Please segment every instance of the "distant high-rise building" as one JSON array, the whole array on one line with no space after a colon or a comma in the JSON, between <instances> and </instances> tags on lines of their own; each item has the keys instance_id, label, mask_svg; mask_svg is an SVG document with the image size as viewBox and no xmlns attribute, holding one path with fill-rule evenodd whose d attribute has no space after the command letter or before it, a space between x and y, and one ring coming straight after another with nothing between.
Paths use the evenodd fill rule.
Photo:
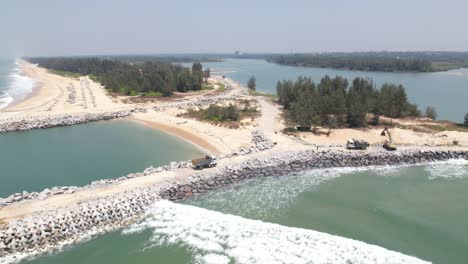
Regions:
<instances>
[{"instance_id":1,"label":"distant high-rise building","mask_svg":"<svg viewBox=\"0 0 468 264\"><path fill-rule=\"evenodd\" d=\"M241 55L240 51L238 50L237 49L234 53L235 56L237 56Z\"/></svg>"}]
</instances>

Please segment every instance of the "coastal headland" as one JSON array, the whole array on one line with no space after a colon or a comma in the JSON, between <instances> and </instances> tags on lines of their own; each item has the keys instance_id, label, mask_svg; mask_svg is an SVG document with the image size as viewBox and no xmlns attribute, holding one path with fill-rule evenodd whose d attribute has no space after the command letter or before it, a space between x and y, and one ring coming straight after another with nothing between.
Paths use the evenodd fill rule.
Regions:
<instances>
[{"instance_id":1,"label":"coastal headland","mask_svg":"<svg viewBox=\"0 0 468 264\"><path fill-rule=\"evenodd\" d=\"M461 159L468 159L468 133L456 131L426 132L409 129L417 124L407 120L398 121L402 126L395 129L394 136L399 145L397 151L389 152L380 147L384 139L378 135L382 128L362 129L336 129L330 136L305 134L288 135L282 132L286 126L281 116L281 108L267 97L250 95L246 88L230 79L214 76L209 81L213 84L221 83L227 88L221 92L216 89L189 93L171 100L155 100L128 104L128 97L112 96L99 84L86 77L71 78L57 75L22 60L21 65L24 73L40 82L34 93L24 100L0 111L0 132L17 133L24 130L63 126L120 118L128 118L179 137L194 144L208 153L216 154L219 158L218 167L199 171L193 170L187 161L175 161L165 166L147 169L114 179L96 181L85 186L58 186L39 192L31 193L24 191L0 200L0 256L18 260L26 254L36 254L79 241L85 237L117 228L139 220L144 216L145 209L159 199L177 201L212 190L226 187L241 181L256 177L279 176L305 171L339 167L396 166ZM260 117L245 122L238 128L231 128L179 115L190 108L202 108L212 104L232 104L239 100L252 100L258 103ZM364 151L352 151L343 149L346 141L350 137L366 138L372 146Z\"/></svg>"}]
</instances>

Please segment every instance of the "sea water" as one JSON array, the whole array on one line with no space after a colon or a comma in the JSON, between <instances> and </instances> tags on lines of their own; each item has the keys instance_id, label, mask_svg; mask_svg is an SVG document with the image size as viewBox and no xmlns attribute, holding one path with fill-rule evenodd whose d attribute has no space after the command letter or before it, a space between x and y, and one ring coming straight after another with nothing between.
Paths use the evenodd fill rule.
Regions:
<instances>
[{"instance_id":1,"label":"sea water","mask_svg":"<svg viewBox=\"0 0 468 264\"><path fill-rule=\"evenodd\" d=\"M195 197L179 204L164 201L158 202L149 210L143 221L118 231L100 236L90 241L24 262L33 264L86 263L134 263L138 264L161 263L422 263L463 264L468 258L466 247L468 240L466 225L468 221L468 197L466 193L468 186L468 165L466 161L453 161L416 166L361 168L314 170L294 175L256 179L244 182L226 190L222 190Z\"/></svg>"},{"instance_id":2,"label":"sea water","mask_svg":"<svg viewBox=\"0 0 468 264\"><path fill-rule=\"evenodd\" d=\"M24 75L23 74L18 63L16 59L10 58L4 58L0 57L0 109L4 108L13 102L22 99L32 92L33 88L36 83L36 81Z\"/></svg>"}]
</instances>

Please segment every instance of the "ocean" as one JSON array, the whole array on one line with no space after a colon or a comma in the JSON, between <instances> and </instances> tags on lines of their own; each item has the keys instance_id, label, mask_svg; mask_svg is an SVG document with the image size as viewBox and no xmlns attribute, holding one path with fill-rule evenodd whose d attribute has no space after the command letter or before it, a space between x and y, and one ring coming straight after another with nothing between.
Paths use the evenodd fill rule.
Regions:
<instances>
[{"instance_id":1,"label":"ocean","mask_svg":"<svg viewBox=\"0 0 468 264\"><path fill-rule=\"evenodd\" d=\"M15 59L11 58L0 58L0 109L7 107L8 105L17 100L19 100L31 93L36 82L36 81L28 77L21 74L21 70Z\"/></svg>"}]
</instances>

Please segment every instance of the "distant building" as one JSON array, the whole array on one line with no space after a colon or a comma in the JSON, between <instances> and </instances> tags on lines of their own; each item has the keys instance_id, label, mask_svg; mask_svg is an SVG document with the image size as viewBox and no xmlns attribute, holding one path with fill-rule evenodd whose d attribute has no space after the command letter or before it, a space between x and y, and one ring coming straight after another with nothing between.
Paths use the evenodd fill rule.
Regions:
<instances>
[{"instance_id":1,"label":"distant building","mask_svg":"<svg viewBox=\"0 0 468 264\"><path fill-rule=\"evenodd\" d=\"M236 56L240 56L241 54L241 52L237 50L234 52L235 57Z\"/></svg>"}]
</instances>

